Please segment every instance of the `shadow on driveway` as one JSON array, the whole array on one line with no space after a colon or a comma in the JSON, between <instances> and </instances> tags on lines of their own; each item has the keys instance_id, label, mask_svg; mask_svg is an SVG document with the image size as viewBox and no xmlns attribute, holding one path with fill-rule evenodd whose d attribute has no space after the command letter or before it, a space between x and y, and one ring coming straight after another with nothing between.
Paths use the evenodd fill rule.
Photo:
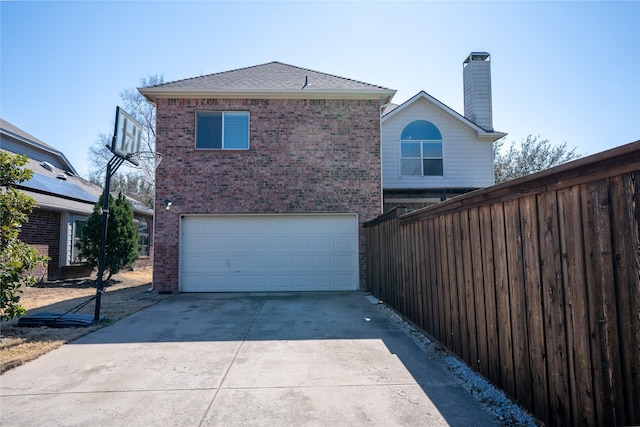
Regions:
<instances>
[{"instance_id":1,"label":"shadow on driveway","mask_svg":"<svg viewBox=\"0 0 640 427\"><path fill-rule=\"evenodd\" d=\"M408 425L491 426L497 423L466 390L452 380L442 366L433 360L390 320L386 313L366 299L360 291L310 293L182 294L137 313L110 326L99 330L2 376L3 425L27 425L46 418L55 424L141 425L158 424L187 425Z\"/></svg>"}]
</instances>

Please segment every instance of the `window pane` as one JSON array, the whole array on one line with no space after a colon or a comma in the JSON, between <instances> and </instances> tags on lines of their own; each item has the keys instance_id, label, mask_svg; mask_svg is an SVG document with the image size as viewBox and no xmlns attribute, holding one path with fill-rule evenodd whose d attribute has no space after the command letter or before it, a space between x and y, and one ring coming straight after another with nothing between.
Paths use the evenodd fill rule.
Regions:
<instances>
[{"instance_id":1,"label":"window pane","mask_svg":"<svg viewBox=\"0 0 640 427\"><path fill-rule=\"evenodd\" d=\"M73 234L72 238L73 246L71 249L71 263L77 263L82 261L85 259L80 259L78 252L77 246L83 234L86 225L87 219L85 218L74 218L74 224L72 232Z\"/></svg>"},{"instance_id":2,"label":"window pane","mask_svg":"<svg viewBox=\"0 0 640 427\"><path fill-rule=\"evenodd\" d=\"M423 143L423 157L427 158L442 157L442 144L438 142L438 143L433 142L435 143Z\"/></svg>"},{"instance_id":3,"label":"window pane","mask_svg":"<svg viewBox=\"0 0 640 427\"><path fill-rule=\"evenodd\" d=\"M441 134L439 130L435 125L430 122L423 120L418 120L409 124L404 128L402 133L401 140L441 140L442 138Z\"/></svg>"},{"instance_id":4,"label":"window pane","mask_svg":"<svg viewBox=\"0 0 640 427\"><path fill-rule=\"evenodd\" d=\"M421 174L420 159L401 159L401 171L402 175L415 175L420 176Z\"/></svg>"},{"instance_id":5,"label":"window pane","mask_svg":"<svg viewBox=\"0 0 640 427\"><path fill-rule=\"evenodd\" d=\"M443 161L440 159L423 159L424 175L426 176L443 176Z\"/></svg>"},{"instance_id":6,"label":"window pane","mask_svg":"<svg viewBox=\"0 0 640 427\"><path fill-rule=\"evenodd\" d=\"M407 142L402 141L401 146L401 157L421 157L420 151L420 147L419 143Z\"/></svg>"},{"instance_id":7,"label":"window pane","mask_svg":"<svg viewBox=\"0 0 640 427\"><path fill-rule=\"evenodd\" d=\"M80 239L82 237L85 225L86 225L86 219L76 219L75 222L75 234L74 238L76 239Z\"/></svg>"},{"instance_id":8,"label":"window pane","mask_svg":"<svg viewBox=\"0 0 640 427\"><path fill-rule=\"evenodd\" d=\"M146 219L143 218L139 220L137 232L138 232L138 242L139 250L138 252L139 256L149 256L149 230L148 223Z\"/></svg>"},{"instance_id":9,"label":"window pane","mask_svg":"<svg viewBox=\"0 0 640 427\"><path fill-rule=\"evenodd\" d=\"M147 236L139 236L138 244L139 248L138 252L139 256L149 256L149 237Z\"/></svg>"},{"instance_id":10,"label":"window pane","mask_svg":"<svg viewBox=\"0 0 640 427\"><path fill-rule=\"evenodd\" d=\"M224 112L224 149L248 149L249 112Z\"/></svg>"},{"instance_id":11,"label":"window pane","mask_svg":"<svg viewBox=\"0 0 640 427\"><path fill-rule=\"evenodd\" d=\"M196 148L221 149L222 147L222 112L197 112Z\"/></svg>"},{"instance_id":12,"label":"window pane","mask_svg":"<svg viewBox=\"0 0 640 427\"><path fill-rule=\"evenodd\" d=\"M147 234L149 233L147 220L143 218L144 219L140 219L138 226L138 234Z\"/></svg>"}]
</instances>

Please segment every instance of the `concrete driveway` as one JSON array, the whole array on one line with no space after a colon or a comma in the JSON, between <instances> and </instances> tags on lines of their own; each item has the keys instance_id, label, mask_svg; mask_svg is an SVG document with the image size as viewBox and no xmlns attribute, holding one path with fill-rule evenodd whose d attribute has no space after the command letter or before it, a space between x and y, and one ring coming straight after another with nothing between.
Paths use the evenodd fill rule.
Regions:
<instances>
[{"instance_id":1,"label":"concrete driveway","mask_svg":"<svg viewBox=\"0 0 640 427\"><path fill-rule=\"evenodd\" d=\"M1 426L21 425L176 426L218 425L223 426L362 426L495 425L493 418L460 386L381 311L360 292L332 293L220 294L181 294L64 346L1 376Z\"/></svg>"}]
</instances>

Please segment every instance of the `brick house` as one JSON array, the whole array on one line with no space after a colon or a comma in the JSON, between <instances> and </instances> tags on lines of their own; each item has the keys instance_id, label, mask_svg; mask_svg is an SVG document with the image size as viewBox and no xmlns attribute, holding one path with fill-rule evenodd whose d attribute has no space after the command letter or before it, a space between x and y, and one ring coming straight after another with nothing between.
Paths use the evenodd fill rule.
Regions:
<instances>
[{"instance_id":1,"label":"brick house","mask_svg":"<svg viewBox=\"0 0 640 427\"><path fill-rule=\"evenodd\" d=\"M0 149L13 153L29 156L28 163L24 166L35 173L31 179L17 186L24 193L36 200L38 206L29 216L29 221L22 226L20 239L51 259L48 265L31 272L39 280L45 281L87 276L92 273L79 260L75 245L83 226L102 192L101 188L80 177L63 153L8 122L0 118ZM133 264L135 269L147 268L151 266L153 257L152 232L153 220L153 211L133 199L128 199L134 211L134 220L138 228L140 250L139 259Z\"/></svg>"},{"instance_id":2,"label":"brick house","mask_svg":"<svg viewBox=\"0 0 640 427\"><path fill-rule=\"evenodd\" d=\"M156 171L154 289L167 292L182 291L194 292L282 290L352 290L364 286L365 246L364 237L360 231L363 222L380 214L382 210L380 139L380 110L389 103L395 91L383 87L276 62L261 65L138 89L157 108L156 149L164 158Z\"/></svg>"}]
</instances>

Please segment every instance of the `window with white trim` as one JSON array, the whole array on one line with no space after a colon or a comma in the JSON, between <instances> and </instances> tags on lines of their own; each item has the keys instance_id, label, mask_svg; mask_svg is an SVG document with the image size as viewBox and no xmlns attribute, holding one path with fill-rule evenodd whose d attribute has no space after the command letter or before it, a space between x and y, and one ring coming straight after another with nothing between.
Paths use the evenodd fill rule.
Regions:
<instances>
[{"instance_id":1,"label":"window with white trim","mask_svg":"<svg viewBox=\"0 0 640 427\"><path fill-rule=\"evenodd\" d=\"M247 150L249 147L249 112L237 111L226 112L218 111L196 111L196 149L231 150Z\"/></svg>"},{"instance_id":2,"label":"window with white trim","mask_svg":"<svg viewBox=\"0 0 640 427\"><path fill-rule=\"evenodd\" d=\"M147 220L142 217L138 222L137 226L138 244L138 255L141 257L149 257L149 228Z\"/></svg>"},{"instance_id":3,"label":"window with white trim","mask_svg":"<svg viewBox=\"0 0 640 427\"><path fill-rule=\"evenodd\" d=\"M406 176L443 176L443 160L442 137L438 128L431 122L424 120L417 120L407 125L401 134L400 149L401 175Z\"/></svg>"},{"instance_id":4,"label":"window with white trim","mask_svg":"<svg viewBox=\"0 0 640 427\"><path fill-rule=\"evenodd\" d=\"M79 251L77 246L82 236L85 226L87 222L87 217L83 216L72 216L71 229L71 239L72 243L71 248L71 264L77 264L81 263L85 261L85 259L80 257Z\"/></svg>"}]
</instances>

